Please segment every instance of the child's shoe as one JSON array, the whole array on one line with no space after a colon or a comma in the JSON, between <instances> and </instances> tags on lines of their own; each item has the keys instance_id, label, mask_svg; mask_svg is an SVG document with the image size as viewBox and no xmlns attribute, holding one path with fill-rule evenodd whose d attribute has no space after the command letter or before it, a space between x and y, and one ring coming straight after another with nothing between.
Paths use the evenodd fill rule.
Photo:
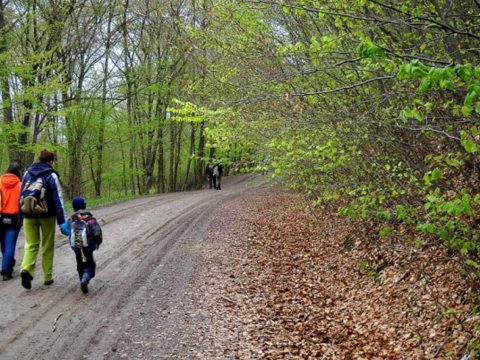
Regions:
<instances>
[{"instance_id":1,"label":"child's shoe","mask_svg":"<svg viewBox=\"0 0 480 360\"><path fill-rule=\"evenodd\" d=\"M85 279L82 279L81 283L80 281L80 285L81 291L85 294L89 293L88 292L88 285L89 281Z\"/></svg>"}]
</instances>

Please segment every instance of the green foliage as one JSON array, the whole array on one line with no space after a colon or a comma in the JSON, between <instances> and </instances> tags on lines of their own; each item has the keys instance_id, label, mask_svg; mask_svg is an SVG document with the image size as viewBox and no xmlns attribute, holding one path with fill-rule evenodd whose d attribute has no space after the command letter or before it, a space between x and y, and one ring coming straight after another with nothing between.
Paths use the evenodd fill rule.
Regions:
<instances>
[{"instance_id":1,"label":"green foliage","mask_svg":"<svg viewBox=\"0 0 480 360\"><path fill-rule=\"evenodd\" d=\"M473 198L466 190L461 191L450 199L446 199L441 193L439 188L428 195L424 206L426 222L418 224L417 228L421 231L431 234L435 234L444 241L451 248L458 251L465 256L470 252L479 250L478 236L477 231L471 224L475 221L473 207L478 205L477 200Z\"/></svg>"},{"instance_id":2,"label":"green foliage","mask_svg":"<svg viewBox=\"0 0 480 360\"><path fill-rule=\"evenodd\" d=\"M385 226L380 229L379 234L380 237L388 237L393 234L393 229L391 227Z\"/></svg>"},{"instance_id":3,"label":"green foliage","mask_svg":"<svg viewBox=\"0 0 480 360\"><path fill-rule=\"evenodd\" d=\"M425 93L435 88L453 91L465 90L466 94L461 109L463 116L469 116L474 111L480 114L477 110L480 109L479 99L480 95L480 80L476 74L479 72L479 67L469 63L462 65L458 64L441 68L437 67L426 66L419 60L414 60L409 63L404 64L401 66L397 76L401 80L420 80L420 84L418 87L418 92Z\"/></svg>"},{"instance_id":4,"label":"green foliage","mask_svg":"<svg viewBox=\"0 0 480 360\"><path fill-rule=\"evenodd\" d=\"M318 197L326 196L331 197L335 193L336 181L337 176L342 175L342 170L349 166L352 158L350 154L355 154L355 145L350 145L347 150L341 147L339 143L339 139L332 133L328 131L310 131L307 129L293 133L286 131L268 144L274 159L272 166L274 171L272 176L283 180L288 185L295 189L303 191L310 195L314 194Z\"/></svg>"},{"instance_id":5,"label":"green foliage","mask_svg":"<svg viewBox=\"0 0 480 360\"><path fill-rule=\"evenodd\" d=\"M370 277L374 280L376 284L380 285L382 282L382 278L380 273L370 262L370 261L364 259L359 262L359 270L360 272L365 274Z\"/></svg>"},{"instance_id":6,"label":"green foliage","mask_svg":"<svg viewBox=\"0 0 480 360\"><path fill-rule=\"evenodd\" d=\"M182 101L178 99L172 99L172 105L166 109L172 115L174 120L179 121L199 123L202 122L219 122L230 114L224 109L220 108L216 110L211 110L201 106L192 103L187 101Z\"/></svg>"},{"instance_id":7,"label":"green foliage","mask_svg":"<svg viewBox=\"0 0 480 360\"><path fill-rule=\"evenodd\" d=\"M385 50L381 48L377 45L369 38L367 38L358 46L357 51L362 58L382 58L386 56L385 51Z\"/></svg>"}]
</instances>

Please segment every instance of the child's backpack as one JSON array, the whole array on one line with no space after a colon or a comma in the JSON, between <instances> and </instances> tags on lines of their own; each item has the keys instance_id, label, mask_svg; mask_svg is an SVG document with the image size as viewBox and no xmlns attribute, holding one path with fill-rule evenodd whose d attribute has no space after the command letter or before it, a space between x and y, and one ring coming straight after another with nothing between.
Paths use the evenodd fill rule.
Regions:
<instances>
[{"instance_id":1,"label":"child's backpack","mask_svg":"<svg viewBox=\"0 0 480 360\"><path fill-rule=\"evenodd\" d=\"M95 243L97 249L103 241L102 231L100 225L90 212L84 212L82 213L75 213L70 219L70 225L71 231L70 240L70 244L72 248L82 248L87 247L93 243Z\"/></svg>"},{"instance_id":2,"label":"child's backpack","mask_svg":"<svg viewBox=\"0 0 480 360\"><path fill-rule=\"evenodd\" d=\"M213 176L217 176L215 177L219 176L219 172L218 167L216 164L213 169Z\"/></svg>"},{"instance_id":3,"label":"child's backpack","mask_svg":"<svg viewBox=\"0 0 480 360\"><path fill-rule=\"evenodd\" d=\"M23 214L30 215L39 215L44 214L48 212L48 210L45 197L46 191L44 184L44 180L41 176L37 178L27 182L26 183L21 193L20 200L20 209Z\"/></svg>"},{"instance_id":4,"label":"child's backpack","mask_svg":"<svg viewBox=\"0 0 480 360\"><path fill-rule=\"evenodd\" d=\"M71 222L71 227L70 244L72 248L81 248L89 246L88 235L88 224L84 219L81 214L77 214L72 217Z\"/></svg>"}]
</instances>

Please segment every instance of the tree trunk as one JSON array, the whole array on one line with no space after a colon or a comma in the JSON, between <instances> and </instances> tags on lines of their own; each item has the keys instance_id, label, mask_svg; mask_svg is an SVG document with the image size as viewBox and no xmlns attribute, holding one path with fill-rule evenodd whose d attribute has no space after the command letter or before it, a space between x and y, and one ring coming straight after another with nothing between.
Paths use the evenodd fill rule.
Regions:
<instances>
[{"instance_id":1,"label":"tree trunk","mask_svg":"<svg viewBox=\"0 0 480 360\"><path fill-rule=\"evenodd\" d=\"M105 137L105 124L108 111L107 106L107 83L109 76L109 63L111 43L111 28L113 16L113 11L116 7L116 1L109 5L109 10L107 26L107 32L105 46L105 57L103 67L102 91L101 110L101 116L99 120L98 139L97 137L96 154L97 158L95 164L95 169L92 175L92 179L94 183L96 197L100 197L102 193L103 153Z\"/></svg>"},{"instance_id":2,"label":"tree trunk","mask_svg":"<svg viewBox=\"0 0 480 360\"><path fill-rule=\"evenodd\" d=\"M205 154L205 148L206 140L204 131L205 127L205 122L201 122L199 129L199 142L197 151L196 172L196 182L195 187L197 190L202 189L205 173L205 162L204 158Z\"/></svg>"},{"instance_id":3,"label":"tree trunk","mask_svg":"<svg viewBox=\"0 0 480 360\"><path fill-rule=\"evenodd\" d=\"M190 166L191 168L192 159L195 149L195 138L196 126L194 122L191 123L190 141L190 145L189 154L186 167L186 171L185 178L182 190L183 191L187 190L187 187L190 187L188 183L189 182ZM195 183L191 185L195 186Z\"/></svg>"},{"instance_id":4,"label":"tree trunk","mask_svg":"<svg viewBox=\"0 0 480 360\"><path fill-rule=\"evenodd\" d=\"M176 125L174 121L170 119L170 148L169 175L169 191L174 193L175 189L174 165L175 163L175 151L176 129Z\"/></svg>"}]
</instances>

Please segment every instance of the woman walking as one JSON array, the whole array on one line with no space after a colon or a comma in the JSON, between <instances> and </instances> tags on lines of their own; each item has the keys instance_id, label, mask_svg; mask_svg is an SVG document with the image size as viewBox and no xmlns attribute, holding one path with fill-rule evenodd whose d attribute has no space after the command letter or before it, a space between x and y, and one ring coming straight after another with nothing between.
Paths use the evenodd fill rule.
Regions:
<instances>
[{"instance_id":1,"label":"woman walking","mask_svg":"<svg viewBox=\"0 0 480 360\"><path fill-rule=\"evenodd\" d=\"M0 240L2 256L1 274L4 281L12 279L13 269L16 261L15 258L16 245L19 232L22 225L22 220L19 209L19 199L21 187L21 166L16 162L12 162L9 166L4 175L0 179L0 186L1 202L0 207L1 211L0 224Z\"/></svg>"},{"instance_id":2,"label":"woman walking","mask_svg":"<svg viewBox=\"0 0 480 360\"><path fill-rule=\"evenodd\" d=\"M31 281L34 279L37 255L41 246L41 254L44 285L49 285L53 284L53 269L55 226L55 220L59 226L65 226L65 215L63 198L58 174L53 167L55 158L54 154L46 149L43 149L40 154L37 162L31 165L25 174L22 182L21 205L21 211L24 217L25 250L20 273L22 286L27 289L31 289ZM28 201L30 188L33 187L32 194L36 191L40 193L44 193L43 200L39 201L38 199L33 202ZM41 189L35 188L35 184L40 184Z\"/></svg>"}]
</instances>

